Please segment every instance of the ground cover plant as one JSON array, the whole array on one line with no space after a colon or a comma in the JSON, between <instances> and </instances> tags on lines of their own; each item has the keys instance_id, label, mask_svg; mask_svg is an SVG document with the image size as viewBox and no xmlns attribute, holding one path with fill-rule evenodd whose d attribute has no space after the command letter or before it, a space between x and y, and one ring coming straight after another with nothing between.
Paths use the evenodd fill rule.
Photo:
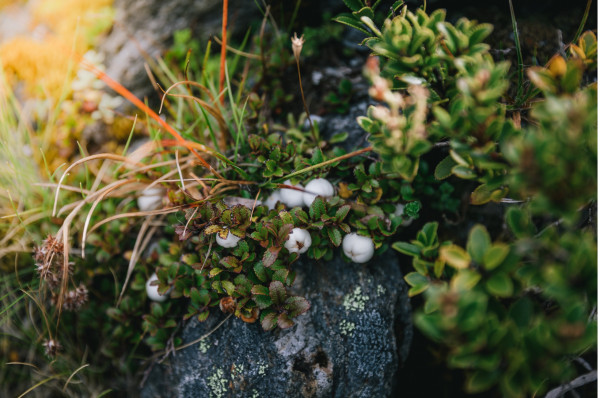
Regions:
<instances>
[{"instance_id":1,"label":"ground cover plant","mask_svg":"<svg viewBox=\"0 0 600 398\"><path fill-rule=\"evenodd\" d=\"M150 73L162 100L155 111L101 71L100 63L82 58L79 79L93 88L100 80L143 112L129 119L128 135L119 148L89 155L84 143L64 167L48 166L48 189L2 197L9 211L2 226L6 253L20 252L2 263L4 276L2 354L11 365L2 369L4 393L79 396L100 396L137 388L149 366L183 348L178 332L191 318L203 322L216 310L250 323L259 322L266 332L293 327L295 318L310 310L310 301L289 292L295 278L294 264L301 258L324 262L341 255L348 262L364 263L388 250L396 250L410 266L404 269L417 327L437 344L448 366L464 370L466 392L520 397L544 394L557 386L569 391L589 381L594 372L586 361L596 353L597 257L596 215L597 175L597 41L594 32L579 29L573 40L543 65L528 68L495 59L486 40L494 27L465 18L449 23L444 10L408 6L399 1L386 8L379 1L343 0L349 11L332 19L365 35L361 44L371 52L363 70L374 104L356 121L368 135L368 146L348 148L346 133L324 138L305 98L303 49L312 44L275 22L269 6L260 8L265 19L233 46L226 38L226 21L220 41L229 51L214 51L215 42L198 43L187 30L176 35L172 50L162 59L148 59ZM21 129L18 103L9 91L3 91L1 121L5 156L25 142L8 142L31 133L10 134ZM343 80L323 101L328 110L346 112L354 88ZM115 115L107 98L98 117ZM75 131L82 122L69 116ZM21 175L31 177L37 172L24 169ZM336 28L328 28L332 38L340 34ZM18 187L25 179L4 183ZM470 208L487 209L477 215Z\"/></svg>"}]
</instances>

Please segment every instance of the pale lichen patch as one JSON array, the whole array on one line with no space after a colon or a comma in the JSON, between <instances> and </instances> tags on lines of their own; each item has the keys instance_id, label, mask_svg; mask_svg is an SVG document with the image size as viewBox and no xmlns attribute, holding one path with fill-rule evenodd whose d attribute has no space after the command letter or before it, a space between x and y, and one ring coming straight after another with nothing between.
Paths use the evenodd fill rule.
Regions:
<instances>
[{"instance_id":1,"label":"pale lichen patch","mask_svg":"<svg viewBox=\"0 0 600 398\"><path fill-rule=\"evenodd\" d=\"M355 324L346 320L342 320L340 324L340 333L345 336L349 336L352 337L354 329L357 328Z\"/></svg>"},{"instance_id":2,"label":"pale lichen patch","mask_svg":"<svg viewBox=\"0 0 600 398\"><path fill-rule=\"evenodd\" d=\"M203 354L207 354L206 353L208 350L209 346L208 342L204 339L202 340L201 340L198 346L199 351Z\"/></svg>"},{"instance_id":3,"label":"pale lichen patch","mask_svg":"<svg viewBox=\"0 0 600 398\"><path fill-rule=\"evenodd\" d=\"M207 378L207 383L210 390L210 397L223 398L227 392L227 380L224 376L224 372L222 369L218 369Z\"/></svg>"},{"instance_id":4,"label":"pale lichen patch","mask_svg":"<svg viewBox=\"0 0 600 398\"><path fill-rule=\"evenodd\" d=\"M344 296L343 303L343 307L348 311L363 311L365 307L366 302L370 299L368 296L362 294L362 290L360 286L357 286L351 294Z\"/></svg>"},{"instance_id":5,"label":"pale lichen patch","mask_svg":"<svg viewBox=\"0 0 600 398\"><path fill-rule=\"evenodd\" d=\"M378 297L386 293L386 289L381 285L379 284L378 283L376 292Z\"/></svg>"}]
</instances>

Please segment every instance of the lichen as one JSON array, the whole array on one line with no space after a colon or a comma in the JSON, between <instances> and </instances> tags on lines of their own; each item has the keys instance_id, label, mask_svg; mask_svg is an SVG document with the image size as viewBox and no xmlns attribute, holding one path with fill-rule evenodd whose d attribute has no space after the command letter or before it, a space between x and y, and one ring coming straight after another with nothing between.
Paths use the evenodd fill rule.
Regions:
<instances>
[{"instance_id":1,"label":"lichen","mask_svg":"<svg viewBox=\"0 0 600 398\"><path fill-rule=\"evenodd\" d=\"M201 340L198 346L199 351L203 354L206 354L207 350L208 352L209 345L207 341L208 340L202 339L204 340Z\"/></svg>"},{"instance_id":2,"label":"lichen","mask_svg":"<svg viewBox=\"0 0 600 398\"><path fill-rule=\"evenodd\" d=\"M340 333L345 336L349 336L351 337L353 336L353 332L356 327L356 325L352 322L350 322L346 320L342 320L340 324Z\"/></svg>"},{"instance_id":3,"label":"lichen","mask_svg":"<svg viewBox=\"0 0 600 398\"><path fill-rule=\"evenodd\" d=\"M222 369L218 369L207 378L207 383L210 390L210 396L217 398L223 398L227 391L227 380L224 376L224 372Z\"/></svg>"},{"instance_id":4,"label":"lichen","mask_svg":"<svg viewBox=\"0 0 600 398\"><path fill-rule=\"evenodd\" d=\"M378 297L386 293L386 290L382 285L378 284L377 287L377 291L376 289L377 295Z\"/></svg>"},{"instance_id":5,"label":"lichen","mask_svg":"<svg viewBox=\"0 0 600 398\"><path fill-rule=\"evenodd\" d=\"M268 364L264 363L259 363L258 370L258 374L262 376L266 374L266 370L268 369Z\"/></svg>"},{"instance_id":6,"label":"lichen","mask_svg":"<svg viewBox=\"0 0 600 398\"><path fill-rule=\"evenodd\" d=\"M343 303L343 307L348 311L363 311L365 307L366 301L368 301L369 297L362 294L362 290L360 286L357 286L353 293L344 296Z\"/></svg>"}]
</instances>

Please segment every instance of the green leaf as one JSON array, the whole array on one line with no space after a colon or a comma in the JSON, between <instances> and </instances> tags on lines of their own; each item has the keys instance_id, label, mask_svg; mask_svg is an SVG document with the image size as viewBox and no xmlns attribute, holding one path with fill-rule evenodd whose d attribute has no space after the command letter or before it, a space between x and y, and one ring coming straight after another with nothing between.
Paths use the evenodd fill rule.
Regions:
<instances>
[{"instance_id":1,"label":"green leaf","mask_svg":"<svg viewBox=\"0 0 600 398\"><path fill-rule=\"evenodd\" d=\"M464 269L470 266L471 259L468 253L462 248L456 245L441 246L439 253L440 253L440 258L444 261L449 265L457 269Z\"/></svg>"},{"instance_id":2,"label":"green leaf","mask_svg":"<svg viewBox=\"0 0 600 398\"><path fill-rule=\"evenodd\" d=\"M252 297L256 304L261 310L270 307L273 303L270 297L268 296L260 295L256 295Z\"/></svg>"},{"instance_id":3,"label":"green leaf","mask_svg":"<svg viewBox=\"0 0 600 398\"><path fill-rule=\"evenodd\" d=\"M349 205L343 205L336 211L335 218L338 223L342 222L345 219L349 212L351 208L351 206Z\"/></svg>"},{"instance_id":4,"label":"green leaf","mask_svg":"<svg viewBox=\"0 0 600 398\"><path fill-rule=\"evenodd\" d=\"M327 233L330 240L334 246L339 247L342 241L342 236L340 230L335 227L328 227L327 229Z\"/></svg>"},{"instance_id":5,"label":"green leaf","mask_svg":"<svg viewBox=\"0 0 600 398\"><path fill-rule=\"evenodd\" d=\"M201 322L205 322L208 317L210 313L211 312L207 310L205 311L200 313L197 317L198 321Z\"/></svg>"},{"instance_id":6,"label":"green leaf","mask_svg":"<svg viewBox=\"0 0 600 398\"><path fill-rule=\"evenodd\" d=\"M436 166L435 170L434 175L437 180L442 180L447 178L451 176L453 167L456 166L456 162L454 160L451 156L447 156Z\"/></svg>"},{"instance_id":7,"label":"green leaf","mask_svg":"<svg viewBox=\"0 0 600 398\"><path fill-rule=\"evenodd\" d=\"M510 277L506 273L500 272L496 272L491 278L486 281L486 286L488 291L492 294L501 297L510 297L513 292L513 283Z\"/></svg>"},{"instance_id":8,"label":"green leaf","mask_svg":"<svg viewBox=\"0 0 600 398\"><path fill-rule=\"evenodd\" d=\"M209 273L210 277L214 277L218 275L219 274L225 270L218 268L212 268Z\"/></svg>"},{"instance_id":9,"label":"green leaf","mask_svg":"<svg viewBox=\"0 0 600 398\"><path fill-rule=\"evenodd\" d=\"M230 297L231 296L234 294L235 290L235 286L232 282L228 281L222 281L221 284L223 288L227 293Z\"/></svg>"},{"instance_id":10,"label":"green leaf","mask_svg":"<svg viewBox=\"0 0 600 398\"><path fill-rule=\"evenodd\" d=\"M418 246L404 242L396 242L392 244L392 248L402 253L411 256L416 257L420 256L421 250Z\"/></svg>"},{"instance_id":11,"label":"green leaf","mask_svg":"<svg viewBox=\"0 0 600 398\"><path fill-rule=\"evenodd\" d=\"M471 229L467 243L467 251L472 259L479 264L482 264L484 255L487 250L491 245L491 240L489 234L484 226L478 224Z\"/></svg>"},{"instance_id":12,"label":"green leaf","mask_svg":"<svg viewBox=\"0 0 600 398\"><path fill-rule=\"evenodd\" d=\"M287 297L285 304L289 314L292 318L304 313L308 311L310 307L310 303L303 297L297 296Z\"/></svg>"},{"instance_id":13,"label":"green leaf","mask_svg":"<svg viewBox=\"0 0 600 398\"><path fill-rule=\"evenodd\" d=\"M429 286L429 282L428 278L417 272L411 272L404 277L405 281L411 286L411 288L408 293L409 297L412 297L425 291Z\"/></svg>"},{"instance_id":14,"label":"green leaf","mask_svg":"<svg viewBox=\"0 0 600 398\"><path fill-rule=\"evenodd\" d=\"M260 285L254 285L251 290L251 293L254 295L269 295L269 290L266 286Z\"/></svg>"},{"instance_id":15,"label":"green leaf","mask_svg":"<svg viewBox=\"0 0 600 398\"><path fill-rule=\"evenodd\" d=\"M362 7L363 9L364 5L363 1L359 0L343 0L344 4L353 11L359 11Z\"/></svg>"},{"instance_id":16,"label":"green leaf","mask_svg":"<svg viewBox=\"0 0 600 398\"><path fill-rule=\"evenodd\" d=\"M315 165L323 162L324 161L324 157L321 149L320 148L316 148L313 152L310 163L313 165Z\"/></svg>"},{"instance_id":17,"label":"green leaf","mask_svg":"<svg viewBox=\"0 0 600 398\"><path fill-rule=\"evenodd\" d=\"M496 243L488 248L485 253L483 259L483 265L486 270L491 270L495 268L501 264L505 259L510 252L510 248L508 245L501 243Z\"/></svg>"},{"instance_id":18,"label":"green leaf","mask_svg":"<svg viewBox=\"0 0 600 398\"><path fill-rule=\"evenodd\" d=\"M349 136L347 132L342 132L334 134L329 140L329 143L332 144L336 144L341 143L347 140L348 136Z\"/></svg>"},{"instance_id":19,"label":"green leaf","mask_svg":"<svg viewBox=\"0 0 600 398\"><path fill-rule=\"evenodd\" d=\"M322 198L318 196L314 200L310 207L309 212L310 216L312 220L319 221L321 220L321 216L325 214L326 210L325 204Z\"/></svg>"},{"instance_id":20,"label":"green leaf","mask_svg":"<svg viewBox=\"0 0 600 398\"><path fill-rule=\"evenodd\" d=\"M532 224L529 216L527 212L523 209L515 207L510 207L506 213L506 221L513 233L517 238L522 238L530 236L534 232L534 228Z\"/></svg>"},{"instance_id":21,"label":"green leaf","mask_svg":"<svg viewBox=\"0 0 600 398\"><path fill-rule=\"evenodd\" d=\"M356 119L361 128L367 132L371 134L377 133L379 129L378 124L369 118L364 116L360 116Z\"/></svg>"},{"instance_id":22,"label":"green leaf","mask_svg":"<svg viewBox=\"0 0 600 398\"><path fill-rule=\"evenodd\" d=\"M491 371L477 370L468 376L466 383L465 388L468 393L473 394L480 393L490 389L498 380L500 375L499 371Z\"/></svg>"},{"instance_id":23,"label":"green leaf","mask_svg":"<svg viewBox=\"0 0 600 398\"><path fill-rule=\"evenodd\" d=\"M332 19L335 21L346 25L347 25L356 29L370 36L372 34L366 30L361 22L356 19L352 16L348 16L348 14L344 15L340 15Z\"/></svg>"},{"instance_id":24,"label":"green leaf","mask_svg":"<svg viewBox=\"0 0 600 398\"><path fill-rule=\"evenodd\" d=\"M272 281L269 286L269 292L271 299L275 305L283 305L285 301L287 295L286 290L283 284L279 281Z\"/></svg>"},{"instance_id":25,"label":"green leaf","mask_svg":"<svg viewBox=\"0 0 600 398\"><path fill-rule=\"evenodd\" d=\"M469 167L461 165L457 165L452 168L452 173L458 177L464 179L473 179L477 177L477 173Z\"/></svg>"},{"instance_id":26,"label":"green leaf","mask_svg":"<svg viewBox=\"0 0 600 398\"><path fill-rule=\"evenodd\" d=\"M259 262L254 265L254 270L255 274L260 281L262 282L266 282L267 278L267 274L264 265L261 263L263 262Z\"/></svg>"}]
</instances>

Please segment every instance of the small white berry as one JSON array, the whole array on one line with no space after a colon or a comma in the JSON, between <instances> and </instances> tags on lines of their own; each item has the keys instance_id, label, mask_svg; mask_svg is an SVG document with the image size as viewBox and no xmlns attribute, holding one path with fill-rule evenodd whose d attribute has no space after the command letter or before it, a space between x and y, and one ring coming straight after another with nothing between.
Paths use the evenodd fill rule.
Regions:
<instances>
[{"instance_id":1,"label":"small white berry","mask_svg":"<svg viewBox=\"0 0 600 398\"><path fill-rule=\"evenodd\" d=\"M342 247L345 255L349 257L354 263L364 263L368 261L373 257L374 251L374 246L373 242L369 237L361 236L353 232L345 236L343 240Z\"/></svg>"},{"instance_id":2,"label":"small white berry","mask_svg":"<svg viewBox=\"0 0 600 398\"><path fill-rule=\"evenodd\" d=\"M158 187L154 187L156 188L145 189L137 199L137 204L140 211L150 211L159 209L162 206L164 194L164 190Z\"/></svg>"},{"instance_id":3,"label":"small white berry","mask_svg":"<svg viewBox=\"0 0 600 398\"><path fill-rule=\"evenodd\" d=\"M152 285L152 282L158 281L158 277L157 277L156 273L153 273L146 283L146 290L148 298L153 301L158 302L163 302L167 300L170 289L165 295L161 295L158 291L158 285Z\"/></svg>"},{"instance_id":4,"label":"small white berry","mask_svg":"<svg viewBox=\"0 0 600 398\"><path fill-rule=\"evenodd\" d=\"M277 202L282 201L280 192L281 191L277 190L272 192L270 196L266 199L264 203L268 208L270 210L274 209L277 203Z\"/></svg>"},{"instance_id":5,"label":"small white berry","mask_svg":"<svg viewBox=\"0 0 600 398\"><path fill-rule=\"evenodd\" d=\"M310 248L312 241L310 234L307 230L299 228L294 228L291 232L284 246L291 253L295 252L301 254L306 252Z\"/></svg>"},{"instance_id":6,"label":"small white berry","mask_svg":"<svg viewBox=\"0 0 600 398\"><path fill-rule=\"evenodd\" d=\"M322 178L318 178L311 181L306 185L305 190L302 197L305 205L310 207L317 196L330 197L334 195L334 188L332 184L327 180Z\"/></svg>"},{"instance_id":7,"label":"small white berry","mask_svg":"<svg viewBox=\"0 0 600 398\"><path fill-rule=\"evenodd\" d=\"M232 248L236 246L240 240L240 238L232 234L228 231L228 235L225 239L221 238L219 234L216 235L216 242L221 246L227 248Z\"/></svg>"},{"instance_id":8,"label":"small white berry","mask_svg":"<svg viewBox=\"0 0 600 398\"><path fill-rule=\"evenodd\" d=\"M302 198L303 192L298 190L288 189L284 188L280 190L280 199L287 207L291 208L301 206L303 205L303 200ZM302 189L302 184L292 185L290 180L286 180L283 184L296 187Z\"/></svg>"}]
</instances>

